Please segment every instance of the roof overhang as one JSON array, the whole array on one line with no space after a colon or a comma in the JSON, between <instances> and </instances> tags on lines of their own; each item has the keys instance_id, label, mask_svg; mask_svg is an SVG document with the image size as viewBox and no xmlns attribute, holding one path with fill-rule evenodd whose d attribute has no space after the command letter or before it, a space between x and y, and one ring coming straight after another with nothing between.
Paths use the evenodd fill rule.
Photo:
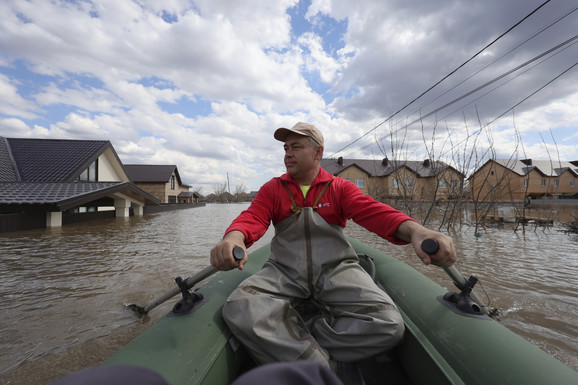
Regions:
<instances>
[{"instance_id":1,"label":"roof overhang","mask_svg":"<svg viewBox=\"0 0 578 385\"><path fill-rule=\"evenodd\" d=\"M0 183L0 212L7 212L37 210L42 211L64 211L79 206L91 204L95 205L108 204L113 199L118 198L121 193L134 202L141 202L145 205L159 205L161 201L129 182L10 182L8 183Z\"/></svg>"}]
</instances>

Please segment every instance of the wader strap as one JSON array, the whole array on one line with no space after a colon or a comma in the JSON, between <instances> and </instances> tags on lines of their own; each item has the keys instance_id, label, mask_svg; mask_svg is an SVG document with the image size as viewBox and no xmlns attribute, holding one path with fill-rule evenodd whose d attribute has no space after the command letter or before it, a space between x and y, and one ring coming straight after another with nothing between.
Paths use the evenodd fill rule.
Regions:
<instances>
[{"instance_id":1,"label":"wader strap","mask_svg":"<svg viewBox=\"0 0 578 385\"><path fill-rule=\"evenodd\" d=\"M297 205L285 181L281 180L282 183L289 195L292 202L291 210L294 212L294 215L297 215L301 213L302 209L303 208L298 205ZM329 180L325 185L316 199L312 206L313 210L317 210L317 205L321 197L328 187L333 180Z\"/></svg>"}]
</instances>

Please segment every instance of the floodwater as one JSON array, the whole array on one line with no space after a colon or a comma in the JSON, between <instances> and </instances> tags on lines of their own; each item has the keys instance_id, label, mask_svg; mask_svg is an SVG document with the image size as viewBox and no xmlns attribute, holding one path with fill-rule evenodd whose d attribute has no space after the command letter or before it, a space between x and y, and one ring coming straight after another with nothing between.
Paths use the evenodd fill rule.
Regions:
<instances>
[{"instance_id":1,"label":"floodwater","mask_svg":"<svg viewBox=\"0 0 578 385\"><path fill-rule=\"evenodd\" d=\"M248 204L209 204L207 206L146 216L95 221L67 226L62 228L0 234L0 384L44 384L78 369L99 364L169 311L176 300L168 302L151 311L150 316L141 319L124 306L131 303L143 306L172 288L176 276L189 277L209 264L209 252L232 219L246 208ZM480 280L492 306L500 310L499 322L530 341L574 369L578 367L578 236L564 233L555 223L554 227L530 227L518 232L501 228L487 228L475 237L473 228L464 226L453 235L459 256L457 267L467 276L474 273ZM440 268L422 265L409 246L394 246L350 222L347 233L406 262L442 285L450 288L451 282ZM257 248L270 240L272 229L252 248Z\"/></svg>"}]
</instances>

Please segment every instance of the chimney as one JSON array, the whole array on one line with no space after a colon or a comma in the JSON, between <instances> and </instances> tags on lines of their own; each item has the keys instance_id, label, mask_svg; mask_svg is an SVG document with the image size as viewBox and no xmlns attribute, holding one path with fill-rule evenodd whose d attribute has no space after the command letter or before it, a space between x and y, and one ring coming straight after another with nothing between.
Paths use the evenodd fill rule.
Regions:
<instances>
[{"instance_id":1,"label":"chimney","mask_svg":"<svg viewBox=\"0 0 578 385\"><path fill-rule=\"evenodd\" d=\"M525 159L523 160L520 161L528 166L531 166L532 164L532 159Z\"/></svg>"},{"instance_id":2,"label":"chimney","mask_svg":"<svg viewBox=\"0 0 578 385\"><path fill-rule=\"evenodd\" d=\"M382 164L383 166L387 167L389 162L387 157L385 157L384 159L383 157Z\"/></svg>"},{"instance_id":3,"label":"chimney","mask_svg":"<svg viewBox=\"0 0 578 385\"><path fill-rule=\"evenodd\" d=\"M423 166L427 168L428 167L430 167L431 160L429 159L425 159L423 162Z\"/></svg>"},{"instance_id":4,"label":"chimney","mask_svg":"<svg viewBox=\"0 0 578 385\"><path fill-rule=\"evenodd\" d=\"M337 160L337 162L339 166L343 166L343 157L339 157Z\"/></svg>"}]
</instances>

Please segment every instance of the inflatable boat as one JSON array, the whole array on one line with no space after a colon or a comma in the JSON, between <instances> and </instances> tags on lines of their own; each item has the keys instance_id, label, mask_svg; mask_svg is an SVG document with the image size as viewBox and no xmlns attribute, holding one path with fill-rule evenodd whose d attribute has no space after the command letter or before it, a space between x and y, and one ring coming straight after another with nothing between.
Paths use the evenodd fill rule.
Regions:
<instances>
[{"instance_id":1,"label":"inflatable boat","mask_svg":"<svg viewBox=\"0 0 578 385\"><path fill-rule=\"evenodd\" d=\"M406 264L354 239L348 239L360 257L360 262L398 305L407 328L402 343L387 355L363 362L359 366L367 384L526 384L578 385L578 373L489 317L483 306L472 299L472 279L462 285L460 293L449 291ZM222 305L232 290L244 279L261 268L271 251L268 245L250 253L245 269L213 273L210 268L180 283L176 289L140 311L145 312L179 292L183 297L174 305L173 310L107 360L103 365L118 364L135 365L151 369L163 376L172 385L209 385L230 384L241 374L255 367L254 361L227 328L221 316ZM191 292L187 288L204 279L203 286Z\"/></svg>"}]
</instances>

